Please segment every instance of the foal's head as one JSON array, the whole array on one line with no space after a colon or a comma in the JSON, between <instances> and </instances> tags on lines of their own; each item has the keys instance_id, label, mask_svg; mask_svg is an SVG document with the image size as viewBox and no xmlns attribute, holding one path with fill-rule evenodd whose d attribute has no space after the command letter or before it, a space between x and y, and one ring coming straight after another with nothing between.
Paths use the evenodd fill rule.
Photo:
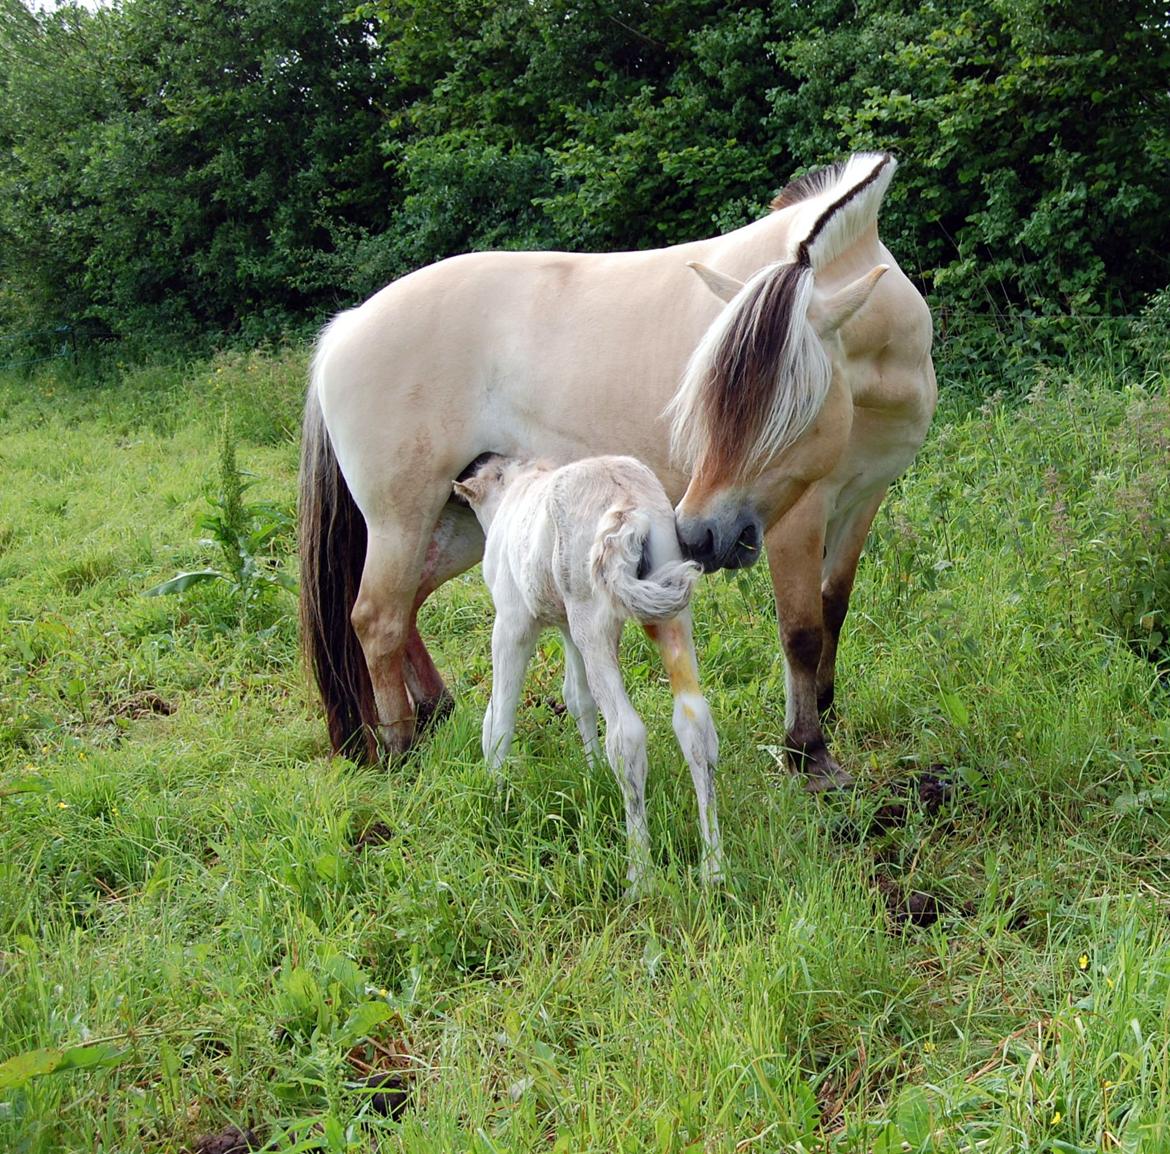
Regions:
<instances>
[{"instance_id":1,"label":"foal's head","mask_svg":"<svg viewBox=\"0 0 1170 1154\"><path fill-rule=\"evenodd\" d=\"M676 510L679 539L685 553L708 570L751 566L760 555L764 530L780 517L809 483L832 468L848 437L849 415L838 404L831 413L826 403L840 368L838 329L863 305L888 266L881 265L832 294L819 290L803 244L795 261L767 265L745 284L699 265L691 265L713 292L729 303L697 346L671 407L673 455L691 474L691 482Z\"/></svg>"},{"instance_id":2,"label":"foal's head","mask_svg":"<svg viewBox=\"0 0 1170 1154\"><path fill-rule=\"evenodd\" d=\"M489 453L478 458L453 483L453 489L456 496L465 500L475 513L483 529L487 532L509 487L518 477L537 471L543 471L547 466L539 462Z\"/></svg>"}]
</instances>

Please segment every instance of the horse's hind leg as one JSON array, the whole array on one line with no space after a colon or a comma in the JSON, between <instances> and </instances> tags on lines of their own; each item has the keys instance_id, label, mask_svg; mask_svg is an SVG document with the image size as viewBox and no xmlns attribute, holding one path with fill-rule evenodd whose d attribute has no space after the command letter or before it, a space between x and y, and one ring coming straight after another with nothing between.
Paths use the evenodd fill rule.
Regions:
<instances>
[{"instance_id":1,"label":"horse's hind leg","mask_svg":"<svg viewBox=\"0 0 1170 1154\"><path fill-rule=\"evenodd\" d=\"M404 670L404 678L414 707L416 731L421 733L445 720L454 709L454 697L447 688L417 628L415 617L413 615L407 641Z\"/></svg>"},{"instance_id":2,"label":"horse's hind leg","mask_svg":"<svg viewBox=\"0 0 1170 1154\"><path fill-rule=\"evenodd\" d=\"M414 600L406 653L405 678L414 706L417 730L421 732L444 721L454 709L454 698L447 688L417 628L417 614L423 603L437 587L474 565L483 555L483 535L475 515L469 510L448 502L439 517L429 543L418 590Z\"/></svg>"},{"instance_id":3,"label":"horse's hind leg","mask_svg":"<svg viewBox=\"0 0 1170 1154\"><path fill-rule=\"evenodd\" d=\"M362 648L370 675L378 716L378 737L383 748L392 757L408 751L414 737L415 715L406 682L407 651L413 626L414 604L425 553L425 541L410 541L409 534L398 535L382 527L369 533L366 557L358 594L351 615L351 621Z\"/></svg>"},{"instance_id":4,"label":"horse's hind leg","mask_svg":"<svg viewBox=\"0 0 1170 1154\"><path fill-rule=\"evenodd\" d=\"M704 849L701 876L704 882L719 882L722 878L722 853L715 792L715 768L718 752L718 739L708 705L700 690L692 634L689 609L674 619L658 623L648 623L642 626L658 648L669 677L675 701L673 723L676 738L690 770L696 795L700 828Z\"/></svg>"},{"instance_id":5,"label":"horse's hind leg","mask_svg":"<svg viewBox=\"0 0 1170 1154\"><path fill-rule=\"evenodd\" d=\"M503 602L497 590L493 589L497 611L492 633L492 688L482 727L482 749L485 760L493 772L499 773L508 755L515 729L516 715L526 671L540 631L538 623L522 608Z\"/></svg>"},{"instance_id":6,"label":"horse's hind leg","mask_svg":"<svg viewBox=\"0 0 1170 1154\"><path fill-rule=\"evenodd\" d=\"M878 493L857 506L837 525L831 526L824 562L821 594L824 636L816 678L817 708L823 720L832 717L835 683L835 664L840 633L847 613L860 556L876 513L887 491L883 487Z\"/></svg>"}]
</instances>

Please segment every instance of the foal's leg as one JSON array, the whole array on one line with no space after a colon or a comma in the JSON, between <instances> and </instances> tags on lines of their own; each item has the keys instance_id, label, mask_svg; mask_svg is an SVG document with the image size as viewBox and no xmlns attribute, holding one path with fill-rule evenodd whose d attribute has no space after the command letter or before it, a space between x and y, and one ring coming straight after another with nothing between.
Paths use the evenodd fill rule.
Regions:
<instances>
[{"instance_id":1,"label":"foal's leg","mask_svg":"<svg viewBox=\"0 0 1170 1154\"><path fill-rule=\"evenodd\" d=\"M886 492L884 486L879 492L850 511L840 524L832 527L822 571L823 577L821 590L824 637L816 678L817 708L823 720L830 718L834 699L835 665L839 637L846 615L860 557L873 520Z\"/></svg>"},{"instance_id":2,"label":"foal's leg","mask_svg":"<svg viewBox=\"0 0 1170 1154\"><path fill-rule=\"evenodd\" d=\"M484 757L493 773L499 773L509 751L515 727L516 714L527 667L536 643L540 628L536 621L520 608L501 604L497 599L497 612L492 635L492 691L485 714L482 732L482 747Z\"/></svg>"},{"instance_id":3,"label":"foal's leg","mask_svg":"<svg viewBox=\"0 0 1170 1154\"><path fill-rule=\"evenodd\" d=\"M715 767L718 751L718 739L708 705L700 690L692 634L689 608L677 617L666 622L645 624L644 629L657 646L668 674L675 702L673 720L675 735L690 769L697 799L700 829L704 847L701 875L704 882L716 882L722 880L722 857L715 791Z\"/></svg>"},{"instance_id":4,"label":"foal's leg","mask_svg":"<svg viewBox=\"0 0 1170 1154\"><path fill-rule=\"evenodd\" d=\"M823 651L825 633L820 582L824 545L825 523L823 499L814 484L765 536L765 540L785 657L786 677L786 742L791 768L805 773L807 790L814 792L851 786L854 780L838 764L827 748L817 707L817 675Z\"/></svg>"},{"instance_id":5,"label":"foal's leg","mask_svg":"<svg viewBox=\"0 0 1170 1154\"><path fill-rule=\"evenodd\" d=\"M627 696L621 676L617 656L621 625L608 611L599 610L591 603L569 603L567 607L569 629L582 657L589 688L606 721L606 755L624 798L629 862L627 874L631 896L636 896L644 887L650 862L650 842L645 809L645 785L647 773L646 729Z\"/></svg>"},{"instance_id":6,"label":"foal's leg","mask_svg":"<svg viewBox=\"0 0 1170 1154\"><path fill-rule=\"evenodd\" d=\"M585 667L581 654L573 640L567 626L561 626L565 656L565 673L563 690L566 707L576 723L590 762L600 762L603 757L598 735L598 714L597 705L589 689Z\"/></svg>"}]
</instances>

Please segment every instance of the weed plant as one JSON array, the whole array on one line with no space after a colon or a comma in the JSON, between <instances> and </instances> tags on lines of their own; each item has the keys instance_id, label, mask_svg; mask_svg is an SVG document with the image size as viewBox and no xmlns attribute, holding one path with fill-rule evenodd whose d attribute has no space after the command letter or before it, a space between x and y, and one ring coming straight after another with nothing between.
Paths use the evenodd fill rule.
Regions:
<instances>
[{"instance_id":1,"label":"weed plant","mask_svg":"<svg viewBox=\"0 0 1170 1154\"><path fill-rule=\"evenodd\" d=\"M655 892L626 904L620 798L605 768L590 769L560 705L561 656L551 634L534 661L504 791L481 766L477 737L489 679L490 604L476 571L447 584L423 609L421 627L459 700L454 714L407 763L386 771L333 761L299 663L291 604L243 624L228 582L197 584L172 599L142 596L170 574L207 559L191 531L222 449L215 424L226 403L251 500L289 504L304 357L292 352L126 372L98 387L45 374L0 382L0 614L0 1148L15 1151L182 1151L234 1124L274 1150L457 1152L878 1152L1155 1151L1170 1148L1170 692L1166 675L1169 383L1101 358L1034 376L1026 389L976 404L973 389L948 390L929 444L880 512L864 556L840 658L835 749L860 780L849 796L807 797L767 753L783 733L783 679L765 570L705 581L694 604L701 674L721 731L720 807L730 878L722 891L703 892L691 783L670 739L669 690L649 644L630 629L622 652L635 705L651 727L650 823L657 852ZM273 541L288 572L292 541Z\"/></svg>"},{"instance_id":2,"label":"weed plant","mask_svg":"<svg viewBox=\"0 0 1170 1154\"><path fill-rule=\"evenodd\" d=\"M238 602L242 627L255 622L259 614L271 607L269 595L275 591L296 592L295 580L279 568L279 558L274 556L282 540L291 534L294 518L292 508L283 508L272 502L245 502L244 495L252 483L242 475L237 461L236 442L230 419L225 415L220 430L217 488L210 500L213 511L200 517L198 524L212 536L204 543L218 548L223 562L223 569L208 568L184 572L146 591L145 596L181 594L196 585L212 582L223 582Z\"/></svg>"}]
</instances>

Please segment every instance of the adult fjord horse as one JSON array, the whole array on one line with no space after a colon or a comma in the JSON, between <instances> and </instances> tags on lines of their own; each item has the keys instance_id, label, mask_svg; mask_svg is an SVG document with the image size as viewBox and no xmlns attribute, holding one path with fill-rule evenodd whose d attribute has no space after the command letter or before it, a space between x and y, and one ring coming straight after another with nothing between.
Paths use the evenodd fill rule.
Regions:
<instances>
[{"instance_id":1,"label":"adult fjord horse","mask_svg":"<svg viewBox=\"0 0 1170 1154\"><path fill-rule=\"evenodd\" d=\"M608 254L482 252L451 258L401 278L324 328L314 357L303 432L300 520L302 637L323 698L334 750L369 759L405 751L426 722L450 709L450 698L416 628L417 609L435 588L480 560L484 539L472 512L451 501L451 483L485 452L565 462L600 453L636 456L656 471L674 502L683 549L710 570L750 564L766 544L786 662L786 744L814 790L849 782L826 747L820 718L832 704L837 642L866 534L887 488L907 467L925 437L936 400L929 310L877 237L877 212L896 163L886 154L862 154L793 182L774 200L770 215L727 235L659 250Z\"/></svg>"}]
</instances>

